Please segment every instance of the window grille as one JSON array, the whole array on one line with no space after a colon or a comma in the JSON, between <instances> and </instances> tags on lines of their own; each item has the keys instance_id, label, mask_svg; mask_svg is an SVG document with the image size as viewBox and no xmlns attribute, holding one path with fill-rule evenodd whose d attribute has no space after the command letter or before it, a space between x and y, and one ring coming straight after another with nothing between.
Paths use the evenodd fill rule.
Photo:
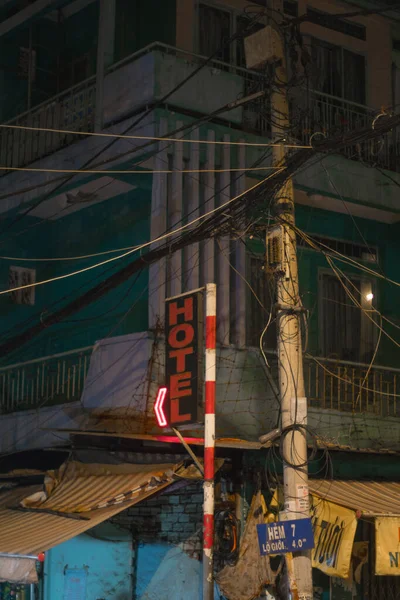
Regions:
<instances>
[{"instance_id":1,"label":"window grille","mask_svg":"<svg viewBox=\"0 0 400 600\"><path fill-rule=\"evenodd\" d=\"M11 266L9 270L9 289L17 288L18 287L35 283L36 279L36 271L33 269L29 269L15 266ZM35 287L28 288L10 292L10 296L13 303L18 304L31 305L35 305Z\"/></svg>"}]
</instances>

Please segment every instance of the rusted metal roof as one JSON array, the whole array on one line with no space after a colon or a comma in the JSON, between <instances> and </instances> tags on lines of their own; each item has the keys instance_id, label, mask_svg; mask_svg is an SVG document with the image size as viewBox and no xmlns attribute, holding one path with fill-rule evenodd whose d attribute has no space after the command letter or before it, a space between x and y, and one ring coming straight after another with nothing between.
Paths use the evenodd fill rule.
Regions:
<instances>
[{"instance_id":1,"label":"rusted metal roof","mask_svg":"<svg viewBox=\"0 0 400 600\"><path fill-rule=\"evenodd\" d=\"M26 555L37 555L95 526L171 484L175 479L176 466L170 464L153 466L143 465L123 465L125 472L122 477L109 465L96 465L100 470L104 468L103 473L97 476L89 475L85 481L82 475L64 482L54 489L58 491L52 500L52 493L44 502L35 504L40 509L31 507L27 510L14 510L10 507L18 507L26 497L43 493L43 486L20 487L0 492L0 553ZM128 492L126 483L129 479L128 487L137 491L126 500L124 494ZM62 508L68 514L40 512L40 510L54 510ZM101 503L103 498L104 502L114 500L112 504L103 508L94 508ZM89 507L90 511L76 512Z\"/></svg>"},{"instance_id":2,"label":"rusted metal roof","mask_svg":"<svg viewBox=\"0 0 400 600\"><path fill-rule=\"evenodd\" d=\"M159 434L144 434L90 430L59 429L49 429L54 432L65 433L76 436L101 437L105 437L126 439L165 443L181 443L178 437L173 435ZM332 451L371 454L398 455L400 451L387 448L366 448L330 443L321 438L317 440L318 449L327 449ZM257 441L251 441L238 438L216 438L215 443L218 448L250 450L257 450L266 449L274 445L278 446L280 443L272 442L267 442L263 444ZM183 438L189 445L204 446L204 437L198 437L188 436Z\"/></svg>"},{"instance_id":3,"label":"rusted metal roof","mask_svg":"<svg viewBox=\"0 0 400 600\"><path fill-rule=\"evenodd\" d=\"M171 443L182 443L176 435L167 435L163 434L159 435L127 433L121 432L109 432L86 430L60 429L52 429L50 430L80 436L106 437L136 440L152 442ZM216 447L236 449L248 449L257 450L268 447L267 443L264 445L259 442L249 441L237 438L216 438L215 443ZM198 446L204 446L204 437L183 437L188 444Z\"/></svg>"},{"instance_id":4,"label":"rusted metal roof","mask_svg":"<svg viewBox=\"0 0 400 600\"><path fill-rule=\"evenodd\" d=\"M58 471L49 471L45 479L45 491L22 501L24 507L42 509L68 513L83 513L136 498L158 486L171 481L173 477L174 465L166 464L156 465L139 465L129 464L113 465L87 464L74 461L68 461L62 465Z\"/></svg>"},{"instance_id":5,"label":"rusted metal roof","mask_svg":"<svg viewBox=\"0 0 400 600\"><path fill-rule=\"evenodd\" d=\"M385 482L345 480L313 480L309 479L309 486L310 492L322 499L329 501L354 510L360 510L365 517L386 516L400 516L400 482Z\"/></svg>"},{"instance_id":6,"label":"rusted metal roof","mask_svg":"<svg viewBox=\"0 0 400 600\"><path fill-rule=\"evenodd\" d=\"M357 447L346 445L327 442L322 439L321 440L317 440L319 449L324 449L341 452L347 452L364 454L387 455L398 455L399 451L394 449L386 448L379 448Z\"/></svg>"}]
</instances>

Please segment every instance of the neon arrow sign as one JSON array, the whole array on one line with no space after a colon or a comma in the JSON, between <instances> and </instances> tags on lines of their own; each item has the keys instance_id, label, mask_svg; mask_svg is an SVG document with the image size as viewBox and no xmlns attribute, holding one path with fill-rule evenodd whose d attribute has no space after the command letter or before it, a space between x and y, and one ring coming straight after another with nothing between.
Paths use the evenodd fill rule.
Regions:
<instances>
[{"instance_id":1,"label":"neon arrow sign","mask_svg":"<svg viewBox=\"0 0 400 600\"><path fill-rule=\"evenodd\" d=\"M159 427L166 427L168 424L166 416L164 412L164 405L167 393L167 387L161 387L158 391L154 407L157 423Z\"/></svg>"}]
</instances>

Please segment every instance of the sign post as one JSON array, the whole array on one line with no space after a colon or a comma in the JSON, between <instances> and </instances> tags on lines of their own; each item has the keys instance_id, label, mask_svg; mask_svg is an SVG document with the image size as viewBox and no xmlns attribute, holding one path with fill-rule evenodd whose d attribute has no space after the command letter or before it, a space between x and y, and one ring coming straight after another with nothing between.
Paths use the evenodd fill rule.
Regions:
<instances>
[{"instance_id":1,"label":"sign post","mask_svg":"<svg viewBox=\"0 0 400 600\"><path fill-rule=\"evenodd\" d=\"M214 507L215 501L214 496L215 460L215 414L216 392L216 284L206 284L206 338L205 361L205 414L204 437L204 500L203 531L203 600L213 600L214 596L213 563L214 529Z\"/></svg>"},{"instance_id":2,"label":"sign post","mask_svg":"<svg viewBox=\"0 0 400 600\"><path fill-rule=\"evenodd\" d=\"M205 371L203 379L203 342L204 336L203 309L204 287L166 300L165 338L166 342L165 375L165 385L159 388L154 407L158 427L168 427L178 432L178 426L200 422L199 408L201 404L204 380L204 478L203 531L203 600L214 600L213 560L214 524L215 434L216 368L216 284L210 283L205 286Z\"/></svg>"}]
</instances>

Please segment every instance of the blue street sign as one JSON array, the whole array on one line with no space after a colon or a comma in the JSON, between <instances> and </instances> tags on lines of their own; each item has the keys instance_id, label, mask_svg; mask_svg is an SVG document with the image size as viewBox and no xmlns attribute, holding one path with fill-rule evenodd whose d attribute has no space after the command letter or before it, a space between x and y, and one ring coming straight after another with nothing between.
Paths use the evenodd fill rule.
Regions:
<instances>
[{"instance_id":1,"label":"blue street sign","mask_svg":"<svg viewBox=\"0 0 400 600\"><path fill-rule=\"evenodd\" d=\"M269 524L261 524L257 525L257 529L260 552L261 555L276 554L282 554L286 553L312 549L314 546L314 539L311 521L310 518L296 520L282 521Z\"/></svg>"}]
</instances>

